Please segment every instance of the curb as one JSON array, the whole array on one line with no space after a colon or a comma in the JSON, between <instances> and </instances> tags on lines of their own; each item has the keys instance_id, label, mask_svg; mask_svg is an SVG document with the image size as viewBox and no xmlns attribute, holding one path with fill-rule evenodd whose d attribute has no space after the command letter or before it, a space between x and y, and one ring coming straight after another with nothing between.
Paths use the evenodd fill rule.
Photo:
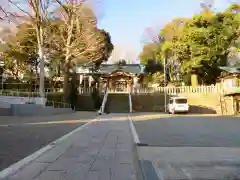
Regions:
<instances>
[{"instance_id":1,"label":"curb","mask_svg":"<svg viewBox=\"0 0 240 180\"><path fill-rule=\"evenodd\" d=\"M134 140L134 142L136 145L137 146L147 146L149 145L145 143L141 143L139 137L137 133L131 117L129 115L128 117L130 125L131 132Z\"/></svg>"},{"instance_id":2,"label":"curb","mask_svg":"<svg viewBox=\"0 0 240 180\"><path fill-rule=\"evenodd\" d=\"M139 139L135 128L131 118L129 115L128 118L130 127L130 131L132 135L133 144L132 145L132 150L134 154L134 160L133 158L134 165L136 172L135 174L137 179L135 180L143 180L145 179L144 176L142 165L142 164L138 156L138 152L137 147L139 143L140 145L140 141Z\"/></svg>"},{"instance_id":3,"label":"curb","mask_svg":"<svg viewBox=\"0 0 240 180\"><path fill-rule=\"evenodd\" d=\"M133 139L136 145L140 144L139 136L138 135L135 128L131 117L129 115L128 117L130 125L131 132L133 137Z\"/></svg>"},{"instance_id":4,"label":"curb","mask_svg":"<svg viewBox=\"0 0 240 180\"><path fill-rule=\"evenodd\" d=\"M28 164L35 160L43 154L48 151L49 151L55 147L60 143L75 133L80 131L91 123L96 121L96 119L94 119L90 121L89 122L84 124L76 129L63 136L49 144L44 147L40 149L34 153L15 163L11 165L7 168L1 171L0 172L0 179L2 179L14 174Z\"/></svg>"},{"instance_id":5,"label":"curb","mask_svg":"<svg viewBox=\"0 0 240 180\"><path fill-rule=\"evenodd\" d=\"M164 178L163 178L158 174L157 173L156 169L151 161L147 160L142 160L141 162L141 166L143 173L144 179L147 180L164 180Z\"/></svg>"}]
</instances>

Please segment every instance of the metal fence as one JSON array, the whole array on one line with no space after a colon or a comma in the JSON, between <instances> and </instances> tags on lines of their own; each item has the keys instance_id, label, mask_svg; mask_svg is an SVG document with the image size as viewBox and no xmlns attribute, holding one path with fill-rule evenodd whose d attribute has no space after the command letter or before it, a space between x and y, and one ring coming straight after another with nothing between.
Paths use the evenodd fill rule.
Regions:
<instances>
[{"instance_id":1,"label":"metal fence","mask_svg":"<svg viewBox=\"0 0 240 180\"><path fill-rule=\"evenodd\" d=\"M71 108L71 104L70 104L63 102L48 101L46 102L46 106L51 106L55 108Z\"/></svg>"}]
</instances>

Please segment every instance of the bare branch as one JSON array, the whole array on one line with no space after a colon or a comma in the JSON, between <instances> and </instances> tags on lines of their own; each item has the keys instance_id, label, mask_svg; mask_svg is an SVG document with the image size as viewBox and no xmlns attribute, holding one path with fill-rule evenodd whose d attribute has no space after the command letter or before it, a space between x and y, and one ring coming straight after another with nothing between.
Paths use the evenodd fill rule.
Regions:
<instances>
[{"instance_id":1,"label":"bare branch","mask_svg":"<svg viewBox=\"0 0 240 180\"><path fill-rule=\"evenodd\" d=\"M22 12L29 16L31 19L32 17L30 13L26 11L22 8L16 3L15 4L12 0L8 0L8 2L18 9Z\"/></svg>"}]
</instances>

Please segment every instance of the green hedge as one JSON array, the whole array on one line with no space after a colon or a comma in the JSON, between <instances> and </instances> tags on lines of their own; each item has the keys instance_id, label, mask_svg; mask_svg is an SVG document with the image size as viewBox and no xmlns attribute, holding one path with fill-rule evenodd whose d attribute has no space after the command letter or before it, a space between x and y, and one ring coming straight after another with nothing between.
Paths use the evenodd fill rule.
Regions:
<instances>
[{"instance_id":1,"label":"green hedge","mask_svg":"<svg viewBox=\"0 0 240 180\"><path fill-rule=\"evenodd\" d=\"M63 93L61 92L57 93L48 93L46 94L47 98L47 100L51 101L60 102L61 102L63 97Z\"/></svg>"}]
</instances>

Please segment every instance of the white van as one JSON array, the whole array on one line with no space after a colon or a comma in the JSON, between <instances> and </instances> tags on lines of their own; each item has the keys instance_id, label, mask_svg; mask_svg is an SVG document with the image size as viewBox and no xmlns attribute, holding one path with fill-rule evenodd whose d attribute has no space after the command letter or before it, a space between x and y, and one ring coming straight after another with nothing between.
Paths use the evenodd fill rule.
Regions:
<instances>
[{"instance_id":1,"label":"white van","mask_svg":"<svg viewBox=\"0 0 240 180\"><path fill-rule=\"evenodd\" d=\"M189 107L188 103L187 98L183 97L173 97L171 98L170 99L168 105L168 112L174 114L179 112L179 113L183 112L181 113L188 113L189 111Z\"/></svg>"}]
</instances>

